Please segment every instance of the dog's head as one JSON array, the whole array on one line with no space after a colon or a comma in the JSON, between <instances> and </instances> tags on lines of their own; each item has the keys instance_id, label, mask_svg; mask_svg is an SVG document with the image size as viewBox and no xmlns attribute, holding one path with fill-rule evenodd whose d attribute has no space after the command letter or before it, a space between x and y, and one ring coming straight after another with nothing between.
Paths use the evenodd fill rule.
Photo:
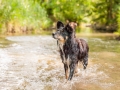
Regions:
<instances>
[{"instance_id":1,"label":"dog's head","mask_svg":"<svg viewBox=\"0 0 120 90\"><path fill-rule=\"evenodd\" d=\"M58 40L59 41L65 42L72 33L74 33L74 30L70 23L69 23L66 25L65 26L62 22L58 21L57 24L57 28L56 32L52 33L53 38Z\"/></svg>"},{"instance_id":2,"label":"dog's head","mask_svg":"<svg viewBox=\"0 0 120 90\"><path fill-rule=\"evenodd\" d=\"M52 33L53 38L59 40L57 41L61 41L64 42L66 39L67 33L65 29L65 25L60 21L58 21L57 24L57 28L56 32Z\"/></svg>"}]
</instances>

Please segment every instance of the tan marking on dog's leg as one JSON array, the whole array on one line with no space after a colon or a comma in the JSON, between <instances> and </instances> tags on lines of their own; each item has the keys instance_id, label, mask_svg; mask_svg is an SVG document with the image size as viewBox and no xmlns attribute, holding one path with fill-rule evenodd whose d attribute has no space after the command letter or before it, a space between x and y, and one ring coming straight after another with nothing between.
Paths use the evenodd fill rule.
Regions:
<instances>
[{"instance_id":1,"label":"tan marking on dog's leg","mask_svg":"<svg viewBox=\"0 0 120 90\"><path fill-rule=\"evenodd\" d=\"M68 72L68 68L65 73L66 79L68 79L69 73Z\"/></svg>"},{"instance_id":2,"label":"tan marking on dog's leg","mask_svg":"<svg viewBox=\"0 0 120 90\"><path fill-rule=\"evenodd\" d=\"M77 63L75 68L75 72L73 73L78 73L78 63Z\"/></svg>"}]
</instances>

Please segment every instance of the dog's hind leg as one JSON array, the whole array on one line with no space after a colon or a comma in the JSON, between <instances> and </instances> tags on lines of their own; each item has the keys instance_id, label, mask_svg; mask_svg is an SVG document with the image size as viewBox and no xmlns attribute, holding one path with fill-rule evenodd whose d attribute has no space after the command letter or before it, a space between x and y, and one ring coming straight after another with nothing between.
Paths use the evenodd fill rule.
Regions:
<instances>
[{"instance_id":1,"label":"dog's hind leg","mask_svg":"<svg viewBox=\"0 0 120 90\"><path fill-rule=\"evenodd\" d=\"M68 78L68 65L66 64L64 64L65 74L67 80Z\"/></svg>"},{"instance_id":2,"label":"dog's hind leg","mask_svg":"<svg viewBox=\"0 0 120 90\"><path fill-rule=\"evenodd\" d=\"M88 64L88 55L86 55L83 59L83 66L85 70Z\"/></svg>"},{"instance_id":3,"label":"dog's hind leg","mask_svg":"<svg viewBox=\"0 0 120 90\"><path fill-rule=\"evenodd\" d=\"M74 73L78 73L78 61L75 66L75 70Z\"/></svg>"}]
</instances>

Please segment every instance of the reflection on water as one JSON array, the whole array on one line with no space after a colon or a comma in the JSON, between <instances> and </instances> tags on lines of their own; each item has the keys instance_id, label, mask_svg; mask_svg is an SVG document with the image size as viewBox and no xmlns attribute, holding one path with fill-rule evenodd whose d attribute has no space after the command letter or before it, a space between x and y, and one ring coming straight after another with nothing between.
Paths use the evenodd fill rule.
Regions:
<instances>
[{"instance_id":1,"label":"reflection on water","mask_svg":"<svg viewBox=\"0 0 120 90\"><path fill-rule=\"evenodd\" d=\"M90 47L89 64L86 70L82 70L82 65L83 64L79 63L79 74L75 75L72 81L66 83L63 65L60 58L57 47L56 42L51 36L12 36L8 37L5 37L7 38L2 41L9 42L11 43L5 43L7 44L0 43L0 46L6 46L1 48L0 49L0 78L0 90L107 90L105 89L111 90L115 90L113 89L119 90L120 86L119 87L120 81L120 76L119 78L120 72L120 59L119 61L120 55L120 42L112 40L108 40L99 38L85 38L88 42Z\"/></svg>"}]
</instances>

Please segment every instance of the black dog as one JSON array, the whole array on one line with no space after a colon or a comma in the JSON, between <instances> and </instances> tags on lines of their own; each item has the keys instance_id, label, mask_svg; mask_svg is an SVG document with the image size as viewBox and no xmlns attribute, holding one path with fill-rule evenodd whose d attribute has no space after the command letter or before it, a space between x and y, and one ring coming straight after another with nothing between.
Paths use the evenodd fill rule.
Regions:
<instances>
[{"instance_id":1,"label":"black dog","mask_svg":"<svg viewBox=\"0 0 120 90\"><path fill-rule=\"evenodd\" d=\"M57 39L57 43L59 47L60 51L60 55L63 63L64 65L66 79L71 80L73 76L74 73L77 72L78 61L82 61L83 63L84 68L85 70L88 64L88 55L89 49L88 45L85 40L81 39L77 39L75 35L75 31L74 28L75 30L74 26L75 27L73 23L73 28L69 22L66 26L61 22L59 20L57 23L57 31L51 35L53 35L53 38ZM69 78L68 76L68 68L70 68Z\"/></svg>"}]
</instances>

